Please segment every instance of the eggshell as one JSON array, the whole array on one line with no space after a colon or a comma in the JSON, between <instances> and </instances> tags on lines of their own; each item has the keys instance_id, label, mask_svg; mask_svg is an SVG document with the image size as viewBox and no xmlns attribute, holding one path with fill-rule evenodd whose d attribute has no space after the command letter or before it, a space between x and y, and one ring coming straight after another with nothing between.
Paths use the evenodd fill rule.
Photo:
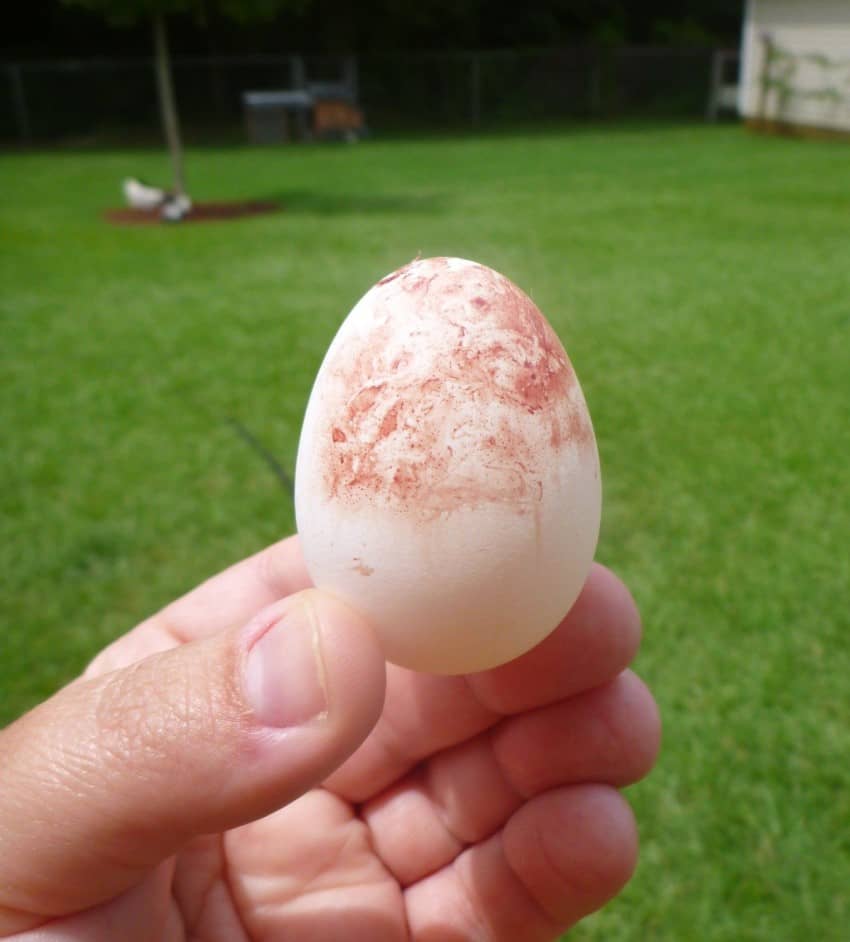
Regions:
<instances>
[{"instance_id":1,"label":"eggshell","mask_svg":"<svg viewBox=\"0 0 850 942\"><path fill-rule=\"evenodd\" d=\"M485 669L515 658L542 640L568 612L586 579L597 543L601 505L599 461L592 425L579 383L559 339L531 299L503 275L474 262L453 257L417 260L382 279L357 304L341 326L321 364L305 415L296 466L296 517L306 565L316 585L344 599L374 623L388 660L412 669L451 674Z\"/></svg>"}]
</instances>

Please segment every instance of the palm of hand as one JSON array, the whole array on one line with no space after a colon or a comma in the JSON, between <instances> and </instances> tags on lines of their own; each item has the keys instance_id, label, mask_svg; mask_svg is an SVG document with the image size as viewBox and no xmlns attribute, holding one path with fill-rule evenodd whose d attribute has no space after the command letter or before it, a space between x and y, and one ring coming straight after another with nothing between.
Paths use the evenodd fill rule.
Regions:
<instances>
[{"instance_id":1,"label":"palm of hand","mask_svg":"<svg viewBox=\"0 0 850 942\"><path fill-rule=\"evenodd\" d=\"M368 828L352 807L325 789L317 789L269 817L217 837L196 839L177 859L173 877L172 900L184 930L179 936L218 942L261 942L280 938L406 940L403 891L371 847Z\"/></svg>"}]
</instances>

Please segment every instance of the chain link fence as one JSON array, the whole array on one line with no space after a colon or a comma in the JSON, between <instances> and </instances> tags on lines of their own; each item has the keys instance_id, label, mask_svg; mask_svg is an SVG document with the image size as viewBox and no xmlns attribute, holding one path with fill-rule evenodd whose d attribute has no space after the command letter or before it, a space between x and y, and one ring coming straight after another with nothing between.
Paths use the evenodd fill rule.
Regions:
<instances>
[{"instance_id":1,"label":"chain link fence","mask_svg":"<svg viewBox=\"0 0 850 942\"><path fill-rule=\"evenodd\" d=\"M512 124L524 122L616 118L670 118L697 119L704 116L711 85L713 50L635 47L601 48L582 47L536 51L500 51L372 56L354 60L289 56L176 58L172 69L186 139L244 140L243 92L250 90L299 89L310 83L339 81L342 74L354 81L360 105L372 133ZM0 139L7 144L98 143L138 143L159 138L159 126L153 68L151 60L104 60L9 63L0 66Z\"/></svg>"}]
</instances>

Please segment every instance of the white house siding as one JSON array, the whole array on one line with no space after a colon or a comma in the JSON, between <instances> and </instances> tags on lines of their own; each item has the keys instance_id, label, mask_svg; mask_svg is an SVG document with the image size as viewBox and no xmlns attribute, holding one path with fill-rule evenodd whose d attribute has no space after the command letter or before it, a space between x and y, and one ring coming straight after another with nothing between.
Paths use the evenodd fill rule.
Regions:
<instances>
[{"instance_id":1,"label":"white house siding","mask_svg":"<svg viewBox=\"0 0 850 942\"><path fill-rule=\"evenodd\" d=\"M739 90L739 109L743 117L754 120L767 120L850 132L850 0L747 0L742 40L742 72ZM764 95L761 88L765 56L764 35L768 35L778 49L792 54L792 59L775 60L773 75L785 66L794 70L780 81L788 93L783 96L781 90L773 87Z\"/></svg>"}]
</instances>

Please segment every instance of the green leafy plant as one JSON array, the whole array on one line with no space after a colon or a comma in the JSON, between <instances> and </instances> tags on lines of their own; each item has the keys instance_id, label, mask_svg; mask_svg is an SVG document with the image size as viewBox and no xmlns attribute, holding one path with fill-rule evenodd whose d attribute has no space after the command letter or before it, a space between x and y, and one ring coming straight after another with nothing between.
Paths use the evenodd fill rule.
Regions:
<instances>
[{"instance_id":1,"label":"green leafy plant","mask_svg":"<svg viewBox=\"0 0 850 942\"><path fill-rule=\"evenodd\" d=\"M842 91L841 84L830 84L827 77L837 72L846 72L845 85L850 78L850 60L834 58L818 52L797 53L781 46L770 36L764 36L764 57L760 80L760 96L759 113L762 118L766 117L768 95L772 92L776 95L776 112L780 119L787 117L792 100L812 100L830 104L836 108L845 102L850 103L850 96ZM803 88L795 81L802 63L808 63L819 68L824 75L823 83L811 88Z\"/></svg>"}]
</instances>

